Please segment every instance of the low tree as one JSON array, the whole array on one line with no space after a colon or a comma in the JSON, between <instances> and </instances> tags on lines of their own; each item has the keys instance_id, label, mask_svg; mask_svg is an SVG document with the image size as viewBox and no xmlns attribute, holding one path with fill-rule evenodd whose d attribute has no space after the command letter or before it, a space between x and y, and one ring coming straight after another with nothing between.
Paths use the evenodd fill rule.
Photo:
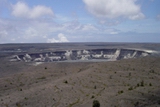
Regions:
<instances>
[{"instance_id":1,"label":"low tree","mask_svg":"<svg viewBox=\"0 0 160 107\"><path fill-rule=\"evenodd\" d=\"M100 107L100 104L98 100L94 100L93 102L93 106L91 107Z\"/></svg>"}]
</instances>

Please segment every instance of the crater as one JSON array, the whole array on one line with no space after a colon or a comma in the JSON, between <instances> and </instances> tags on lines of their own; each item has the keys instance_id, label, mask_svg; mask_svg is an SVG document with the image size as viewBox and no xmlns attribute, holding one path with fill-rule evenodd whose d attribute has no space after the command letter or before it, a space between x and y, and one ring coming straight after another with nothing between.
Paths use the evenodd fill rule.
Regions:
<instances>
[{"instance_id":1,"label":"crater","mask_svg":"<svg viewBox=\"0 0 160 107\"><path fill-rule=\"evenodd\" d=\"M13 54L10 58L9 56L9 61L16 61L33 62L46 62L67 61L114 61L124 59L135 58L148 56L156 53L155 51L149 50L136 49L120 48L110 48L108 49L89 49L67 50L52 51L46 52L30 53L26 53L14 55Z\"/></svg>"}]
</instances>

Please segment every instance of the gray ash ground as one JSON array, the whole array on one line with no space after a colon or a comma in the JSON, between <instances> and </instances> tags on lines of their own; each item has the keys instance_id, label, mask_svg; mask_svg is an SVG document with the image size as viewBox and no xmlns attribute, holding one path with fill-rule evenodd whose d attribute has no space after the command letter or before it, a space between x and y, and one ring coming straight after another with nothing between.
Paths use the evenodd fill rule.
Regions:
<instances>
[{"instance_id":1,"label":"gray ash ground","mask_svg":"<svg viewBox=\"0 0 160 107\"><path fill-rule=\"evenodd\" d=\"M56 61L52 62L44 62L39 65L35 66L31 64L35 62L31 62L20 61L10 62L9 57L16 54L22 55L27 53L31 54L35 53L36 48L38 52L43 48L43 52L57 51L68 50L74 49L76 44L73 46L68 46L59 48L55 50L50 47L55 47L54 44L48 46L48 48L39 47L43 45L21 45L21 48L24 47L26 48L26 52L6 52L1 54L0 67L0 107L92 107L93 100L99 100L101 107L160 107L160 86L159 82L160 78L160 56L157 54L152 54L144 57L128 58L115 61L81 62L82 61L76 62L63 62L65 61L59 62ZM153 50L158 52L158 44L140 44L135 46L136 49L149 50ZM100 44L96 46L85 46L81 48L82 44L78 45L80 50L84 50L93 48L101 49L107 46L106 44ZM16 45L4 45L0 47L2 52L2 48L3 46L3 51L7 49L14 49L16 50L20 48ZM127 46L123 48L134 48L133 44L126 44ZM110 44L108 48L114 48L114 50L117 44ZM117 46L118 49L125 44ZM58 44L62 46L64 44Z\"/></svg>"}]
</instances>

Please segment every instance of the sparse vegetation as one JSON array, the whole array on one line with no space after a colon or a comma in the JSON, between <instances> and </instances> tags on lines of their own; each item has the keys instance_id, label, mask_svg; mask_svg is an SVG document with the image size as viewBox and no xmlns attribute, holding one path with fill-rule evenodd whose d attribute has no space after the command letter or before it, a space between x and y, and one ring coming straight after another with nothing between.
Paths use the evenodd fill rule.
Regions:
<instances>
[{"instance_id":1,"label":"sparse vegetation","mask_svg":"<svg viewBox=\"0 0 160 107\"><path fill-rule=\"evenodd\" d=\"M127 89L129 90L133 90L133 87L132 86Z\"/></svg>"},{"instance_id":2,"label":"sparse vegetation","mask_svg":"<svg viewBox=\"0 0 160 107\"><path fill-rule=\"evenodd\" d=\"M28 98L26 97L23 99L28 100Z\"/></svg>"},{"instance_id":3,"label":"sparse vegetation","mask_svg":"<svg viewBox=\"0 0 160 107\"><path fill-rule=\"evenodd\" d=\"M68 81L66 80L65 79L64 83L68 84Z\"/></svg>"},{"instance_id":4,"label":"sparse vegetation","mask_svg":"<svg viewBox=\"0 0 160 107\"><path fill-rule=\"evenodd\" d=\"M133 105L136 107L140 104L139 103L138 101Z\"/></svg>"},{"instance_id":5,"label":"sparse vegetation","mask_svg":"<svg viewBox=\"0 0 160 107\"><path fill-rule=\"evenodd\" d=\"M152 69L151 68L150 73L155 73L154 69Z\"/></svg>"},{"instance_id":6,"label":"sparse vegetation","mask_svg":"<svg viewBox=\"0 0 160 107\"><path fill-rule=\"evenodd\" d=\"M76 99L78 100L72 103L71 105L70 103L68 107L71 107L77 104L78 102L79 104L79 99Z\"/></svg>"},{"instance_id":7,"label":"sparse vegetation","mask_svg":"<svg viewBox=\"0 0 160 107\"><path fill-rule=\"evenodd\" d=\"M91 99L95 98L94 94L93 96L92 94Z\"/></svg>"},{"instance_id":8,"label":"sparse vegetation","mask_svg":"<svg viewBox=\"0 0 160 107\"><path fill-rule=\"evenodd\" d=\"M44 76L40 77L36 79L46 79L46 77Z\"/></svg>"},{"instance_id":9,"label":"sparse vegetation","mask_svg":"<svg viewBox=\"0 0 160 107\"><path fill-rule=\"evenodd\" d=\"M23 72L23 76L21 73L9 76L7 78L3 77L1 78L0 89L0 106L5 107L5 103L9 107L13 106L18 107L13 99L16 95L16 101L22 106L44 106L49 107L47 106L53 105L53 107L76 107L80 106L87 107L87 105L95 107L101 106L106 107L120 107L124 105L128 107L134 107L154 106L154 105L158 107L160 104L158 99L160 94L156 94L159 88L158 79L159 79L157 73L160 69L158 64L154 65L154 68L149 58L148 63L146 60L142 60L144 65L145 66L141 66L141 62L136 61L140 59L134 59L130 60L126 60L111 62L103 62L91 63L91 65L94 65L94 68L90 68L90 63L84 64L77 62L73 67L73 63L54 63L47 65L48 69L46 70L44 69L46 65L41 65L31 68L26 69L34 72ZM98 100L99 105L93 104L93 100ZM84 66L86 69L80 72L76 72L80 70L78 69L83 69ZM150 69L154 69L154 73L150 73ZM129 68L128 72L122 70L125 69ZM133 73L132 68L135 67L136 69ZM123 104L118 102L123 101ZM146 72L142 72L143 69ZM61 67L61 69L58 68ZM67 73L67 75L64 74Z\"/></svg>"},{"instance_id":10,"label":"sparse vegetation","mask_svg":"<svg viewBox=\"0 0 160 107\"><path fill-rule=\"evenodd\" d=\"M149 82L149 86L152 86L151 82L150 84Z\"/></svg>"},{"instance_id":11,"label":"sparse vegetation","mask_svg":"<svg viewBox=\"0 0 160 107\"><path fill-rule=\"evenodd\" d=\"M144 84L144 81L142 80L140 84L140 86L142 86L143 88Z\"/></svg>"},{"instance_id":12,"label":"sparse vegetation","mask_svg":"<svg viewBox=\"0 0 160 107\"><path fill-rule=\"evenodd\" d=\"M23 107L19 104L21 103L16 103L16 106L19 107Z\"/></svg>"},{"instance_id":13,"label":"sparse vegetation","mask_svg":"<svg viewBox=\"0 0 160 107\"><path fill-rule=\"evenodd\" d=\"M93 102L93 106L91 107L100 107L100 104L98 100L94 100Z\"/></svg>"},{"instance_id":14,"label":"sparse vegetation","mask_svg":"<svg viewBox=\"0 0 160 107\"><path fill-rule=\"evenodd\" d=\"M109 78L112 79L112 75L110 75Z\"/></svg>"},{"instance_id":15,"label":"sparse vegetation","mask_svg":"<svg viewBox=\"0 0 160 107\"><path fill-rule=\"evenodd\" d=\"M117 92L119 93L117 94L122 94L123 92L123 90L121 90Z\"/></svg>"}]
</instances>

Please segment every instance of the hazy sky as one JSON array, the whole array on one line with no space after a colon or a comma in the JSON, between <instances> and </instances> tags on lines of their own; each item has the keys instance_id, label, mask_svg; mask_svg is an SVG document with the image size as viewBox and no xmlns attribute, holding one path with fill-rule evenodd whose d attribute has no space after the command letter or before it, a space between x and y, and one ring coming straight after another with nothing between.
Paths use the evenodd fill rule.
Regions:
<instances>
[{"instance_id":1,"label":"hazy sky","mask_svg":"<svg viewBox=\"0 0 160 107\"><path fill-rule=\"evenodd\" d=\"M160 0L0 0L0 43L44 43L67 42L160 42Z\"/></svg>"}]
</instances>

